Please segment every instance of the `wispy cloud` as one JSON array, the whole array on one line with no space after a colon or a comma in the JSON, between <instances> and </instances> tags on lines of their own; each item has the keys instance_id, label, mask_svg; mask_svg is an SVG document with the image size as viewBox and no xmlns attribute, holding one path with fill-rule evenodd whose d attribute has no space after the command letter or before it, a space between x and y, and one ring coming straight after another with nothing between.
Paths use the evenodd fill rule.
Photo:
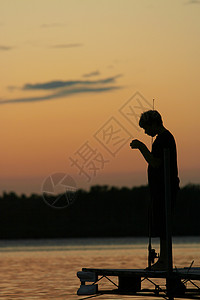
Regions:
<instances>
[{"instance_id":1,"label":"wispy cloud","mask_svg":"<svg viewBox=\"0 0 200 300\"><path fill-rule=\"evenodd\" d=\"M89 88L77 88L69 90L63 90L57 93L53 93L45 96L31 97L23 98L19 98L7 100L2 100L0 101L0 105L7 104L19 103L32 102L48 100L57 99L62 97L69 96L74 94L95 93L99 93L106 92L118 89L121 87L110 86L112 87Z\"/></svg>"},{"instance_id":2,"label":"wispy cloud","mask_svg":"<svg viewBox=\"0 0 200 300\"><path fill-rule=\"evenodd\" d=\"M22 88L22 90L47 90L52 92L46 95L33 97L27 97L15 98L7 100L0 100L0 105L6 104L21 103L29 102L29 103L33 102L49 100L58 99L64 97L70 96L75 94L98 93L108 92L114 90L119 89L122 87L114 85L116 80L120 75L115 76L95 81L88 81L77 80L71 81L52 81L43 83L29 84L25 84Z\"/></svg>"},{"instance_id":3,"label":"wispy cloud","mask_svg":"<svg viewBox=\"0 0 200 300\"><path fill-rule=\"evenodd\" d=\"M13 49L15 48L13 47L4 45L0 45L0 51L9 51Z\"/></svg>"},{"instance_id":4,"label":"wispy cloud","mask_svg":"<svg viewBox=\"0 0 200 300\"><path fill-rule=\"evenodd\" d=\"M184 4L186 4L190 5L191 4L200 4L200 0L189 0L189 1Z\"/></svg>"},{"instance_id":5,"label":"wispy cloud","mask_svg":"<svg viewBox=\"0 0 200 300\"><path fill-rule=\"evenodd\" d=\"M86 73L88 74L83 74L83 77L91 77L100 75L100 72L98 71L93 71L95 72Z\"/></svg>"},{"instance_id":6,"label":"wispy cloud","mask_svg":"<svg viewBox=\"0 0 200 300\"><path fill-rule=\"evenodd\" d=\"M84 86L95 85L99 85L111 83L114 83L118 77L122 76L121 75L117 75L115 76L93 81L89 80L76 80L64 81L56 80L58 81L53 81L42 83L31 84L29 83L24 85L22 89L25 90L42 90L57 89L67 87L75 86L80 85Z\"/></svg>"},{"instance_id":7,"label":"wispy cloud","mask_svg":"<svg viewBox=\"0 0 200 300\"><path fill-rule=\"evenodd\" d=\"M80 43L70 43L68 44L59 44L50 46L50 48L68 48L81 47L84 45Z\"/></svg>"}]
</instances>

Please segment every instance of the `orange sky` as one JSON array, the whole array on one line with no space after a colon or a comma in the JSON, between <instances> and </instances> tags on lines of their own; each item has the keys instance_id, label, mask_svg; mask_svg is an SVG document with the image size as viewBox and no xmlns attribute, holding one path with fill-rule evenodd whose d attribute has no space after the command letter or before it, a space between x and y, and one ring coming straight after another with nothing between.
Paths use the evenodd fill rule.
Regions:
<instances>
[{"instance_id":1,"label":"orange sky","mask_svg":"<svg viewBox=\"0 0 200 300\"><path fill-rule=\"evenodd\" d=\"M0 19L1 41L0 47L1 67L0 124L2 129L0 166L1 192L14 190L20 193L41 192L43 180L51 174L62 172L72 175L78 187L87 188L95 184L130 186L146 184L146 164L138 151L131 151L129 147L129 135L140 139L151 146L151 139L144 135L143 130L139 131L136 123L132 124L120 112L120 108L138 91L145 99L151 104L154 97L156 109L162 114L165 126L173 133L177 142L178 152L179 172L182 185L192 182L199 183L200 167L198 160L200 145L199 131L200 91L199 87L200 55L200 21L199 17L200 1L112 0L95 1L91 0L79 1L30 0L10 1L2 0L0 6ZM119 125L124 134L121 138L122 142L116 137L117 144L108 150L109 142L105 138L104 143L108 143L107 148L97 139L97 133L108 120L112 129L119 130ZM85 164L84 170L88 172L91 178L79 173L78 167L72 166L69 158L79 159L79 163L84 163L79 154L75 154L86 143L96 151ZM142 98L133 97L131 106L138 106L137 98L144 104ZM94 164L97 153L96 167L99 167L94 177ZM135 113L140 114L143 110L135 107ZM104 164L100 158L109 161Z\"/></svg>"}]
</instances>

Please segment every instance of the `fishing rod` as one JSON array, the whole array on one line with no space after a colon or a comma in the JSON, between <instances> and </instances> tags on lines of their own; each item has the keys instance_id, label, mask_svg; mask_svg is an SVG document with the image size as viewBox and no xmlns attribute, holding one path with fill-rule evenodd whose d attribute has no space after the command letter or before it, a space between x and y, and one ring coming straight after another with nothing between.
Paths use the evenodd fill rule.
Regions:
<instances>
[{"instance_id":1,"label":"fishing rod","mask_svg":"<svg viewBox=\"0 0 200 300\"><path fill-rule=\"evenodd\" d=\"M152 199L150 199L150 203L148 213L148 224L149 222L148 231L149 238L148 253L148 270L151 270L151 265L154 263L155 259L155 258L159 258L159 254L156 253L155 249L152 248L152 236L151 238L152 232ZM153 136L151 139L151 147L152 149L153 141ZM155 99L153 99L153 109L154 111L154 107Z\"/></svg>"},{"instance_id":2,"label":"fishing rod","mask_svg":"<svg viewBox=\"0 0 200 300\"><path fill-rule=\"evenodd\" d=\"M153 136L151 139L151 148L153 144ZM154 111L154 105L155 99L153 99L153 107L152 105L153 109Z\"/></svg>"}]
</instances>

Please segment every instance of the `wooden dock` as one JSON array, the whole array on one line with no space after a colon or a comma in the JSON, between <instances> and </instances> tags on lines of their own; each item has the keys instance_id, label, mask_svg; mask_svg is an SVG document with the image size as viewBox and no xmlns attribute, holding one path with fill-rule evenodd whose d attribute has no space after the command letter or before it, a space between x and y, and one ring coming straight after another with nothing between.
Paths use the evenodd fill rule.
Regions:
<instances>
[{"instance_id":1,"label":"wooden dock","mask_svg":"<svg viewBox=\"0 0 200 300\"><path fill-rule=\"evenodd\" d=\"M91 295L116 294L138 296L147 297L153 296L171 300L175 298L200 299L200 288L198 285L198 281L200 281L200 268L185 268L173 269L169 279L169 275L167 271L151 271L140 269L106 269L84 268L76 274L81 282L80 288L78 290L77 295ZM104 278L111 282L114 288L110 290L99 289L99 282ZM143 288L143 284L147 281L151 284L152 288ZM159 278L163 280L162 285L158 284L155 280ZM118 279L117 285L113 280L114 277ZM170 283L170 290L168 286Z\"/></svg>"}]
</instances>

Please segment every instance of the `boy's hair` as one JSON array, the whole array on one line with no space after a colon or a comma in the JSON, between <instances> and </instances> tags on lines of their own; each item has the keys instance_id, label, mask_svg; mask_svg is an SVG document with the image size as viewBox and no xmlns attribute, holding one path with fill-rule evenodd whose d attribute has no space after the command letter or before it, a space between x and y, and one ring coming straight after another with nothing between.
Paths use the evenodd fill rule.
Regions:
<instances>
[{"instance_id":1,"label":"boy's hair","mask_svg":"<svg viewBox=\"0 0 200 300\"><path fill-rule=\"evenodd\" d=\"M139 126L142 128L146 128L146 126L150 125L155 124L159 126L163 124L162 118L158 111L154 110L151 110L147 111L141 114L141 116L139 122Z\"/></svg>"}]
</instances>

